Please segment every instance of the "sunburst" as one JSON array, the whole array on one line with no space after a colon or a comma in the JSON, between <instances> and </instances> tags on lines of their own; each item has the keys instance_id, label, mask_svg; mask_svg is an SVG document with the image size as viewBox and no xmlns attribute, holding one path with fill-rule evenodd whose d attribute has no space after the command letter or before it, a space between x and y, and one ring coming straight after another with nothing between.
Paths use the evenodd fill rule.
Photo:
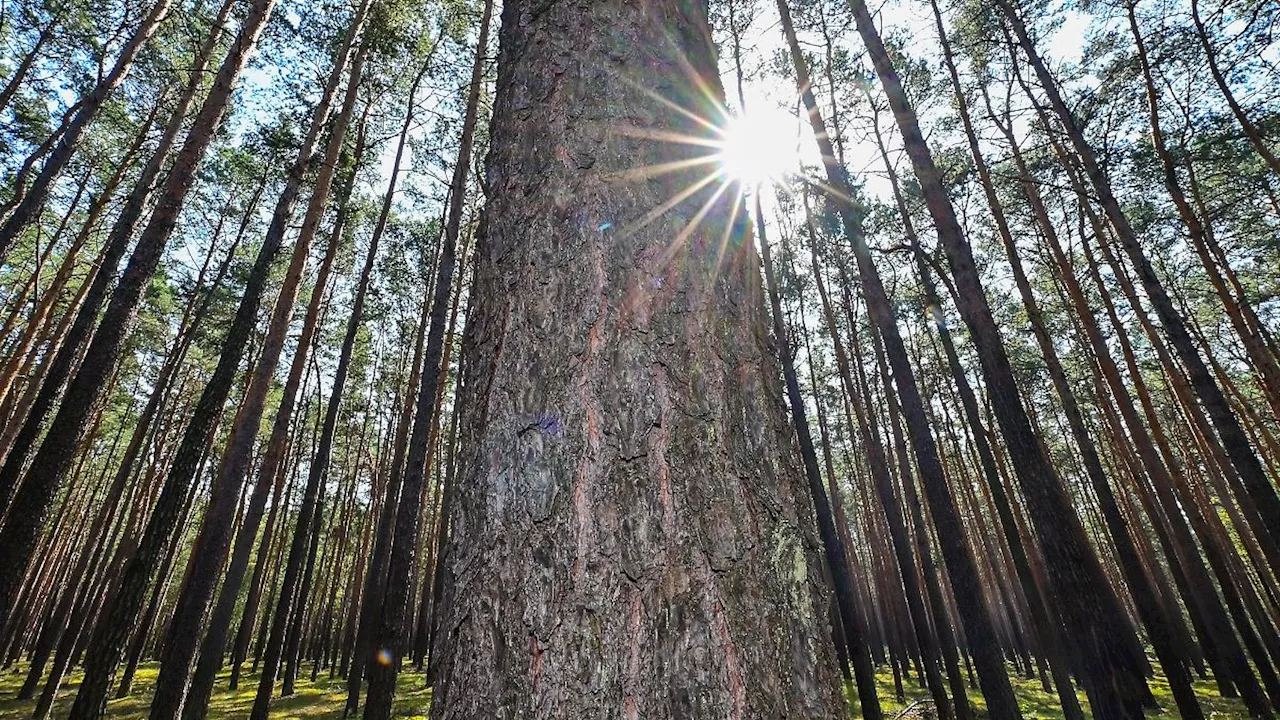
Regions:
<instances>
[{"instance_id":1,"label":"sunburst","mask_svg":"<svg viewBox=\"0 0 1280 720\"><path fill-rule=\"evenodd\" d=\"M698 104L707 110L701 113L630 80L623 79L630 87L690 121L696 129L690 133L623 126L614 129L621 134L654 142L682 145L693 149L695 156L673 161L635 167L623 173L626 181L639 181L677 173L688 179L672 195L620 230L625 234L637 232L694 196L701 195L701 206L673 239L667 254L675 254L727 193L731 199L731 218L742 209L749 194L758 194L765 186L782 181L801 164L795 138L797 118L777 109L770 109L763 103L749 113L734 114L720 101L721 93L687 65L686 76L701 97ZM722 255L730 239L734 223L730 221L724 229L720 250Z\"/></svg>"}]
</instances>

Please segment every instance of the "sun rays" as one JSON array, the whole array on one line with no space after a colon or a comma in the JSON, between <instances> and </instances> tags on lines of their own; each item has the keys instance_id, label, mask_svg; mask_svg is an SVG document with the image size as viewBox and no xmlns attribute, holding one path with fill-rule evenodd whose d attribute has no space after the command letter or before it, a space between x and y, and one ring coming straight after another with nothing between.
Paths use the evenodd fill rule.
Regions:
<instances>
[{"instance_id":1,"label":"sun rays","mask_svg":"<svg viewBox=\"0 0 1280 720\"><path fill-rule=\"evenodd\" d=\"M795 141L796 117L762 105L748 114L734 115L720 99L720 92L690 67L685 67L684 78L694 92L687 94L701 110L696 109L625 78L626 85L674 113L690 127L688 131L628 126L615 126L614 131L620 135L684 149L693 156L629 168L620 175L623 182L642 182L674 174L687 178L668 198L619 230L623 236L635 234L694 197L701 201L698 207L671 240L665 254L669 260L675 257L723 199L729 196L729 213L722 224L714 261L719 264L728 248L735 228L744 227L738 215L746 205L746 198L769 184L780 182L798 170L800 161Z\"/></svg>"}]
</instances>

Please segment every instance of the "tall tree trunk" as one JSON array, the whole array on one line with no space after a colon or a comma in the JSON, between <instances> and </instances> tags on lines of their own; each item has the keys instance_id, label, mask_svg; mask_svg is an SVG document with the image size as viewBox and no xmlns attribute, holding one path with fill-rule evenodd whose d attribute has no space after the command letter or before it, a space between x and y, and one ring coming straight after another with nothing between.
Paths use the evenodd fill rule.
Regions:
<instances>
[{"instance_id":1,"label":"tall tree trunk","mask_svg":"<svg viewBox=\"0 0 1280 720\"><path fill-rule=\"evenodd\" d=\"M423 660L421 653L430 654L432 643L438 628L444 594L445 573L440 572L444 559L450 527L448 521L456 491L452 470L451 456L456 443L459 409L456 403L458 395L455 382L455 403L450 416L448 435L446 439L450 456L438 471L439 483L442 487L435 537L427 539L431 543L426 565L430 582L424 582L422 602L420 606L427 619L422 623L426 635L421 648L415 648L415 662L421 667ZM447 368L455 343L458 312L464 284L461 278L451 300L441 367ZM435 412L439 414L448 380L448 371L441 373L436 391ZM473 230L459 257L458 266L465 271L469 257L470 241L476 236ZM433 677L429 672L428 683L432 683Z\"/></svg>"},{"instance_id":2,"label":"tall tree trunk","mask_svg":"<svg viewBox=\"0 0 1280 720\"><path fill-rule=\"evenodd\" d=\"M1156 596L1141 566L1129 528L1121 515L1096 448L1086 426L1082 411L1071 388L1021 262L1018 249L1007 230L1002 236L1013 273L1052 381L1084 462L1089 481L1099 503L1125 579L1156 654L1168 680L1180 713L1185 718L1204 717L1195 696L1189 669L1177 652L1169 619L1156 602ZM1053 223L1016 145L1010 126L1007 122L999 127L1012 147L1020 181L1041 231L1059 268L1059 278L1072 292L1080 293L1073 271L1066 265ZM1096 355L1109 354L1106 345L1097 334L1093 349ZM1077 305L1077 313L1086 312L1087 308Z\"/></svg>"},{"instance_id":3,"label":"tall tree trunk","mask_svg":"<svg viewBox=\"0 0 1280 720\"><path fill-rule=\"evenodd\" d=\"M1049 101L1050 107L1070 142L1108 220L1114 229L1120 245L1127 255L1169 340L1182 363L1190 380L1238 474L1261 515L1267 531L1274 537L1280 536L1280 496L1267 476L1240 423L1204 362L1162 282L1156 274L1090 145L1061 95L1054 79L1037 51L1025 25L1010 0L995 0L1027 57Z\"/></svg>"},{"instance_id":4,"label":"tall tree trunk","mask_svg":"<svg viewBox=\"0 0 1280 720\"><path fill-rule=\"evenodd\" d=\"M400 409L392 442L392 457L374 531L375 538L364 583L363 599L351 666L347 679L347 698L344 707L344 717L353 714L358 708L365 667L368 661L374 659L373 644L382 607L382 599L385 591L386 567L392 541L404 461L421 372L422 358L429 319L431 296L424 293L415 335L414 351L410 363L410 373L404 388L404 398L398 398Z\"/></svg>"},{"instance_id":5,"label":"tall tree trunk","mask_svg":"<svg viewBox=\"0 0 1280 720\"><path fill-rule=\"evenodd\" d=\"M1191 204L1182 188L1175 161L1168 148L1160 122L1159 96L1144 39L1139 28L1135 10L1136 0L1126 0L1126 13L1143 77L1153 146L1161 164L1164 184L1211 283L1222 302L1228 318L1240 339L1251 363L1258 373L1259 383L1276 419L1280 419L1280 366L1263 338L1251 328L1242 309L1228 288L1225 280L1209 250L1206 237L1210 231L1208 217L1201 218ZM1280 567L1280 556L1274 556L1270 559L1275 566ZM1267 533L1266 527L1257 527L1254 532Z\"/></svg>"},{"instance_id":6,"label":"tall tree trunk","mask_svg":"<svg viewBox=\"0 0 1280 720\"><path fill-rule=\"evenodd\" d=\"M21 87L32 67L40 56L44 47L54 35L55 31L63 19L65 10L58 10L42 28L31 48L22 57L17 66L13 70L3 89L0 89L0 113L7 109L16 93Z\"/></svg>"},{"instance_id":7,"label":"tall tree trunk","mask_svg":"<svg viewBox=\"0 0 1280 720\"><path fill-rule=\"evenodd\" d=\"M298 534L301 534L306 510L305 499L318 491L322 492L325 485L334 442L343 391L348 377L355 341L363 319L362 315L381 236L386 220L383 215L370 241L365 259L357 284L342 343L316 450L310 460L309 473L304 499L304 511L299 516ZM316 511L308 531L312 538L309 542L309 551L312 556L316 553L317 535L320 524L320 513ZM302 601L307 597L305 575L303 589L299 596L299 606L292 612L297 618L302 615ZM394 191L394 181L387 193L384 208L388 207ZM290 583L287 569L283 587L288 591ZM413 113L410 109L403 127L407 128ZM285 658L292 658L292 653L286 652ZM286 689L291 684L286 676ZM277 619L283 615L277 609ZM412 93L409 101L412 107Z\"/></svg>"},{"instance_id":8,"label":"tall tree trunk","mask_svg":"<svg viewBox=\"0 0 1280 720\"><path fill-rule=\"evenodd\" d=\"M441 676L432 710L436 718L518 715L564 718L613 714L625 717L838 717L841 713L825 614L827 605L800 473L791 451L776 389L777 372L764 345L761 283L744 219L724 192L691 193L680 213L656 213L697 171L631 183L621 194L610 178L640 162L688 161L700 150L618 135L616 123L638 113L650 127L706 138L707 129L623 78L632 73L662 72L669 83L665 101L692 112L705 106L706 87L719 94L713 48L702 3L664 2L536 5L506 2L489 167L491 191L478 241L476 279L463 356L462 459L447 559L452 586L441 627ZM553 68L566 68L551 92L524 93ZM591 609L606 596L624 611L600 614ZM444 303L436 303L432 335L442 334ZM545 178L514 172L532 163L547 169ZM396 613L396 581L392 577L386 611ZM557 210L558 197L574 197L573 209ZM700 226L682 227L695 212Z\"/></svg>"},{"instance_id":9,"label":"tall tree trunk","mask_svg":"<svg viewBox=\"0 0 1280 720\"><path fill-rule=\"evenodd\" d=\"M880 430L874 414L869 411L870 393L862 384L854 385L846 351L840 338L835 316L818 263L816 246L810 222L806 217L812 267L823 309L824 317L835 351L838 370L857 419L857 425L868 460L873 484L881 505L905 592L905 597L915 638L922 651L926 682L942 717L949 717L953 711L940 677L942 653L928 623L928 616L923 603L925 596L918 581L917 562L904 520L905 514L896 494L885 450L880 440ZM900 463L900 470L907 474L908 468ZM911 482L910 477L904 474L903 483ZM856 334L856 327L850 327L850 334Z\"/></svg>"},{"instance_id":10,"label":"tall tree trunk","mask_svg":"<svg viewBox=\"0 0 1280 720\"><path fill-rule=\"evenodd\" d=\"M794 354L788 337L774 268L757 191L755 200L757 225L768 298L772 316L773 340L782 370L793 425L798 441L802 462L811 498L815 504L820 539L823 543L828 570L832 577L840 618L846 634L843 640L853 662L855 680L864 717L875 718L882 716L875 686L874 667L865 645L865 629L861 627L854 604L850 568L845 547L839 536L830 503L824 488L794 362ZM917 640L925 649L925 671L931 693L943 718L951 719L950 703L940 677L940 652L930 636L918 586L915 582L915 562L906 539L900 508L892 491L882 448L869 442L871 429L863 432L869 449L879 449L879 466L874 453L871 460L873 476L890 484L877 483L889 525L897 560L904 580Z\"/></svg>"},{"instance_id":11,"label":"tall tree trunk","mask_svg":"<svg viewBox=\"0 0 1280 720\"><path fill-rule=\"evenodd\" d=\"M48 284L27 321L27 325L17 342L7 350L12 356L0 372L0 408L9 408L12 394L16 394L13 384L19 374L19 361L30 350L34 353L38 346L38 331L47 330L53 323L48 319L78 264L79 254L92 235L102 214L114 198L114 194L145 143L161 106L156 104L137 132L133 142L103 185L97 197L91 200L80 230L63 254L58 270ZM0 409L0 420L21 424L22 418L9 419L7 412ZM69 218L78 201L79 194L65 217ZM32 283L39 278L40 272L38 267L32 275ZM6 332L0 332L0 338L7 336ZM83 192L86 184L82 184L79 192ZM74 315L74 307L66 311ZM37 379L28 379L29 385ZM50 242L50 249L56 243Z\"/></svg>"},{"instance_id":12,"label":"tall tree trunk","mask_svg":"<svg viewBox=\"0 0 1280 720\"><path fill-rule=\"evenodd\" d=\"M0 226L0 261L4 258L24 229L36 219L48 196L54 182L61 174L76 152L91 123L108 97L124 80L132 68L135 59L167 14L172 0L160 0L149 8L116 58L111 70L97 82L93 89L77 100L72 109L73 113L66 124L60 138L29 188L22 189L15 187L15 192L22 192L22 199L16 204Z\"/></svg>"},{"instance_id":13,"label":"tall tree trunk","mask_svg":"<svg viewBox=\"0 0 1280 720\"><path fill-rule=\"evenodd\" d=\"M1207 28L1201 16L1199 8L1199 0L1192 0L1190 6L1196 36L1205 54L1211 76L1252 147L1276 175L1280 177L1280 158L1268 147L1257 126L1248 116L1231 89L1221 68Z\"/></svg>"},{"instance_id":14,"label":"tall tree trunk","mask_svg":"<svg viewBox=\"0 0 1280 720\"><path fill-rule=\"evenodd\" d=\"M878 718L882 715L875 685L875 669L866 645L866 633L856 608L848 549L839 534L831 501L824 488L794 359L795 355L786 327L775 268L757 186L753 190L755 229L758 236L777 361L782 369L792 426L795 432L810 496L815 506L820 540L823 546L844 636L837 640L851 659L858 696L864 718ZM914 559L905 541L905 534L896 500L891 491L888 498L882 497L903 579L908 583L906 591L917 641L927 646L925 671L931 692L942 717L951 718L950 703L940 677L940 653L930 636L919 590L914 581ZM880 479L889 479L880 448L880 475L876 474L876 459L872 458L873 475ZM741 87L742 66L738 65L739 99L745 113L745 101ZM735 46L735 60L740 63L739 51ZM864 428L864 443L871 437ZM877 484L882 494L885 486Z\"/></svg>"},{"instance_id":15,"label":"tall tree trunk","mask_svg":"<svg viewBox=\"0 0 1280 720\"><path fill-rule=\"evenodd\" d=\"M344 716L356 711L366 663L370 658L369 639L376 614L381 610L382 582L390 538L383 530L389 527L391 512L388 506L394 507L392 487L398 489L398 483L388 482L383 494L379 518L375 525L375 538L366 576L362 578L363 584L359 627L357 633L353 662L347 673L347 696L344 708ZM443 34L437 38L411 86L406 101L406 107L388 185L370 243L375 247L386 228L389 219L410 130L416 113L417 91L433 63L435 53L443 39ZM416 378L421 354L420 339L414 355L410 377ZM402 414L400 420L401 426L407 428L407 418ZM411 380L410 388L415 386Z\"/></svg>"},{"instance_id":16,"label":"tall tree trunk","mask_svg":"<svg viewBox=\"0 0 1280 720\"><path fill-rule=\"evenodd\" d=\"M822 156L828 183L833 190L827 194L840 214L845 235L853 245L864 295L870 316L884 343L897 385L922 482L938 532L944 537L963 537L964 529L950 489L947 484L922 401L890 301L866 243L853 199L854 193L845 169L837 164L831 142L811 88L809 77L785 0L779 0L778 6L803 102ZM992 718L1020 718L1021 714L1006 672L1002 655L991 619L982 597L977 565L970 549L962 542L943 544L944 560L952 577L957 603L971 642L984 695Z\"/></svg>"},{"instance_id":17,"label":"tall tree trunk","mask_svg":"<svg viewBox=\"0 0 1280 720\"><path fill-rule=\"evenodd\" d=\"M938 333L970 429L982 472L1005 537L1015 571L1032 617L1032 624L1047 654L1058 697L1066 717L1082 720L1083 714L1070 679L1069 664L1059 623L1049 615L1047 603L1042 600L1042 590L1035 581L1024 543L1004 488L975 394L962 366L930 277L922 248L915 247L917 268L926 289L926 301L931 302L929 310ZM939 9L934 1L932 7L945 62L953 85L957 103L976 168L999 232L1003 238L1008 233L1007 222L989 176L989 170L976 144L976 138Z\"/></svg>"}]
</instances>

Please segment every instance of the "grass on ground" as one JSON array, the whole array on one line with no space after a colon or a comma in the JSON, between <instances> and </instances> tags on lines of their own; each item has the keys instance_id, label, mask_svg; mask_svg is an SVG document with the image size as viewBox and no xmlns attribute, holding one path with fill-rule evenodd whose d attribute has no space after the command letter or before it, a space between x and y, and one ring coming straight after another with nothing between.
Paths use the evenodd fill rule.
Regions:
<instances>
[{"instance_id":1,"label":"grass on ground","mask_svg":"<svg viewBox=\"0 0 1280 720\"><path fill-rule=\"evenodd\" d=\"M293 697L273 699L271 717L275 720L337 720L342 717L345 689L341 678L330 679L327 672L322 672L313 684L308 676L300 677ZM225 671L220 677L210 705L209 720L247 717L256 691L256 677L246 675L237 691L227 690L227 675ZM107 715L114 720L144 720L157 675L157 664L149 663L139 667L132 696L110 702ZM1023 678L1011 672L1015 691L1027 720L1059 720L1063 718L1056 695L1044 692L1038 680ZM431 692L423 687L423 676L417 672L401 673L395 707L396 718L426 718L430 704ZM892 674L886 668L877 677L882 708L886 718L893 718L919 701L928 700L928 693L913 677L903 679L904 698L896 698ZM23 680L25 664L0 673L0 720L29 718L35 702L14 700ZM1207 719L1220 720L1249 717L1239 701L1220 697L1212 681L1199 681L1196 686ZM1150 685L1162 711L1147 714L1150 720L1174 720L1179 717L1164 677L1156 676ZM66 717L81 675L74 673L64 683L51 717ZM970 698L981 713L986 709L978 690L971 688ZM851 686L845 689L852 708L857 707L855 690Z\"/></svg>"},{"instance_id":2,"label":"grass on ground","mask_svg":"<svg viewBox=\"0 0 1280 720\"><path fill-rule=\"evenodd\" d=\"M271 720L337 720L341 718L346 695L344 681L340 678L329 679L327 671L321 672L314 684L309 681L309 665L303 665L304 674L299 677L294 695L286 698L276 696L271 703ZM220 675L210 702L209 720L248 717L257 689L257 676L243 676L237 691L227 690L229 674L225 671ZM157 663L146 663L138 668L131 696L109 702L107 716L113 720L145 720L150 699L153 694L158 671ZM425 688L421 673L405 672L400 674L394 712L396 718L425 718L429 710L431 691ZM27 665L23 664L0 673L0 719L6 720L30 717L35 701L14 700L24 678ZM50 718L64 718L69 711L81 676L77 671L64 681Z\"/></svg>"},{"instance_id":3,"label":"grass on ground","mask_svg":"<svg viewBox=\"0 0 1280 720\"><path fill-rule=\"evenodd\" d=\"M1024 716L1027 720L1060 720L1064 718L1056 693L1045 692L1039 680L1022 677L1010 666L1010 678ZM892 673L882 665L877 681L882 709L886 718L893 718L918 702L928 700L929 694L914 675L903 679L904 698L896 698ZM1239 699L1224 698L1218 693L1215 683L1210 680L1201 680L1194 685L1205 716L1209 720L1225 720L1250 717ZM1165 678L1158 674L1149 684L1161 710L1147 713L1148 720L1177 720L1180 716ZM985 717L985 702L976 688L969 687L970 701L978 708L981 715ZM846 693L853 706L857 707L855 688L849 686ZM1082 706L1089 717L1087 702L1082 691L1078 693Z\"/></svg>"}]
</instances>

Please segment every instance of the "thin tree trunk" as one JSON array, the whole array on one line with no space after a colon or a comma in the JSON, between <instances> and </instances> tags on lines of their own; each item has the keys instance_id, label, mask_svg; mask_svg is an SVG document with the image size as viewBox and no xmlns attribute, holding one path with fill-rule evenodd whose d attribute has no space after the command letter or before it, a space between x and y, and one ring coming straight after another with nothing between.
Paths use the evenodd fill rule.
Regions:
<instances>
[{"instance_id":1,"label":"thin tree trunk","mask_svg":"<svg viewBox=\"0 0 1280 720\"><path fill-rule=\"evenodd\" d=\"M1259 384L1276 418L1280 418L1280 366L1263 340L1252 328L1229 289L1208 248L1206 238L1209 232L1208 217L1200 218L1183 191L1177 173L1177 166L1168 148L1160 125L1159 98L1145 43L1139 28L1135 11L1136 0L1126 0L1127 17L1143 76L1153 146L1161 164L1165 186L1211 283L1222 302L1228 318L1240 339L1251 363L1258 373ZM1280 556L1272 556L1271 562L1280 568ZM1254 532L1267 533L1266 527L1256 527Z\"/></svg>"},{"instance_id":2,"label":"thin tree trunk","mask_svg":"<svg viewBox=\"0 0 1280 720\"><path fill-rule=\"evenodd\" d=\"M855 681L864 718L879 718L881 713L875 686L874 668L865 646L865 629L860 626L854 605L849 562L835 524L830 502L823 487L802 393L795 370L792 347L787 335L771 254L757 194L756 205L757 229L772 319L774 343L783 374L793 427L797 437L810 495L817 511L819 535L824 547L828 570L832 576L837 603L846 634L844 642L853 660ZM914 559L906 542L901 512L891 489L884 495L886 485L876 484L884 506L906 590L918 642L926 646L925 669L931 692L943 718L951 718L950 704L939 674L940 655L935 644L931 646L918 586L914 582ZM879 449L880 481L889 481L882 449L865 440L869 450ZM873 453L871 462L875 476L876 457Z\"/></svg>"},{"instance_id":3,"label":"thin tree trunk","mask_svg":"<svg viewBox=\"0 0 1280 720\"><path fill-rule=\"evenodd\" d=\"M921 479L938 532L945 537L963 537L964 530L955 503L945 479L920 395L891 304L870 254L853 203L854 194L844 168L836 164L834 151L812 91L807 70L785 0L779 0L778 5L804 105L822 156L828 182L832 190L827 195L840 214L845 235L853 245L868 311L885 345L898 388ZM943 556L952 578L958 606L977 662L979 678L991 717L1001 719L1022 717L1005 669L990 616L981 595L980 580L975 560L967 545L957 542L943 545Z\"/></svg>"},{"instance_id":4,"label":"thin tree trunk","mask_svg":"<svg viewBox=\"0 0 1280 720\"><path fill-rule=\"evenodd\" d=\"M257 34L242 34L223 65L161 191L160 200L109 303L95 334L93 329L121 259L127 249L158 174L183 125L183 120L201 85L201 72L212 56L216 38L207 38L184 92L149 163L143 169L108 236L100 266L26 416L0 471L0 506L11 497L10 510L19 509L0 527L0 627L10 607L15 582L30 561L35 536L48 510L48 505L71 460L70 454L107 378L111 373L144 291L154 272L187 193L194 182L196 169L223 118L238 74ZM59 410L24 476L22 505L16 493L29 453L41 436L44 420L52 410L85 345L84 362L68 386ZM234 0L225 0L223 12L228 12Z\"/></svg>"},{"instance_id":5,"label":"thin tree trunk","mask_svg":"<svg viewBox=\"0 0 1280 720\"><path fill-rule=\"evenodd\" d=\"M63 18L63 13L56 10L54 16L42 28L30 50L23 55L22 59L14 69L4 87L0 92L0 114L8 108L13 98L25 80L31 68L39 57L46 43L54 36L54 32Z\"/></svg>"},{"instance_id":6,"label":"thin tree trunk","mask_svg":"<svg viewBox=\"0 0 1280 720\"><path fill-rule=\"evenodd\" d=\"M22 199L16 204L0 226L0 259L4 258L22 232L36 219L47 198L53 183L61 174L76 152L91 123L108 97L124 80L132 68L135 59L167 14L172 0L160 0L149 8L118 55L111 70L87 93L78 100L57 144L52 150L31 186L22 190L15 187L15 192L23 192Z\"/></svg>"},{"instance_id":7,"label":"thin tree trunk","mask_svg":"<svg viewBox=\"0 0 1280 720\"><path fill-rule=\"evenodd\" d=\"M343 716L356 712L365 665L369 658L368 638L375 615L380 611L382 588L381 580L390 538L380 529L389 527L389 506L393 507L392 492L393 482L384 491L380 516L376 525L374 547L363 586L359 628L357 632L355 657L347 675L347 695ZM388 185L370 243L375 249L387 226L402 165L409 132L416 112L417 91L433 63L436 50L443 36L437 38L410 88L406 101L406 107ZM421 336L414 354L412 378L416 378L421 350ZM401 415L401 426L407 428L407 416ZM402 443L397 442L397 454ZM392 469L393 476L399 470ZM415 385L411 379L410 388Z\"/></svg>"},{"instance_id":8,"label":"thin tree trunk","mask_svg":"<svg viewBox=\"0 0 1280 720\"><path fill-rule=\"evenodd\" d=\"M1208 31L1200 14L1198 0L1192 0L1190 7L1196 36L1205 54L1211 76L1252 147L1276 175L1280 177L1280 159L1266 144L1256 124L1250 119L1230 88L1226 78L1218 63L1217 52L1213 47Z\"/></svg>"}]
</instances>

